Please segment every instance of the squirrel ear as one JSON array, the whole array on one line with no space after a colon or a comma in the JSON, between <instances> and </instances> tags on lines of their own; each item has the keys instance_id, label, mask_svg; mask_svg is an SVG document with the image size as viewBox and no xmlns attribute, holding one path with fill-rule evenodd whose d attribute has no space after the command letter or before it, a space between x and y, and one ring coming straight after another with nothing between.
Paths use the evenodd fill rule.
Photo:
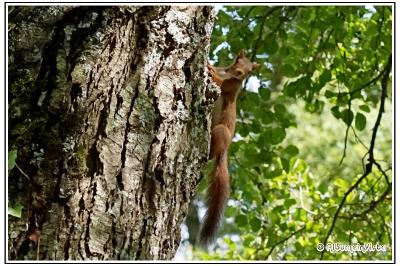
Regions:
<instances>
[{"instance_id":1,"label":"squirrel ear","mask_svg":"<svg viewBox=\"0 0 400 266\"><path fill-rule=\"evenodd\" d=\"M253 70L259 68L260 66L260 64L254 63L253 62L252 67Z\"/></svg>"},{"instance_id":2,"label":"squirrel ear","mask_svg":"<svg viewBox=\"0 0 400 266\"><path fill-rule=\"evenodd\" d=\"M244 52L244 51L245 50L241 49L238 55L238 58L242 58L245 57Z\"/></svg>"}]
</instances>

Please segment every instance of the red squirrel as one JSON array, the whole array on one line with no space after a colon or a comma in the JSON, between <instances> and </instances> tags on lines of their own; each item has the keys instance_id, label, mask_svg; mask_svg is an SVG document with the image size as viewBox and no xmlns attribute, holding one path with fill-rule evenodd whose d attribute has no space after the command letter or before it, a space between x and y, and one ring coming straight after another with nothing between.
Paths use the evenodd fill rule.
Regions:
<instances>
[{"instance_id":1,"label":"red squirrel","mask_svg":"<svg viewBox=\"0 0 400 266\"><path fill-rule=\"evenodd\" d=\"M212 115L212 127L210 159L214 161L214 165L210 175L210 182L207 193L207 211L204 217L200 235L200 242L205 245L209 244L213 239L218 228L229 193L228 151L230 145L235 132L236 116L236 102L243 80L255 69L259 67L259 64L252 63L244 54L244 50L241 50L232 65L227 67L215 67L209 64L207 67L213 80L221 88L221 93L215 104Z\"/></svg>"}]
</instances>

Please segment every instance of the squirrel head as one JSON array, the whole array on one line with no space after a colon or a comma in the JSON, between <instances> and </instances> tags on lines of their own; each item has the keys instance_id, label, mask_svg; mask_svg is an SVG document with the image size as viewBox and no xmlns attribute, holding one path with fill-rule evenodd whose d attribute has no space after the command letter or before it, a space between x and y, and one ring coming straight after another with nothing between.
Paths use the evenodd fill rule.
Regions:
<instances>
[{"instance_id":1,"label":"squirrel head","mask_svg":"<svg viewBox=\"0 0 400 266\"><path fill-rule=\"evenodd\" d=\"M245 55L243 49L241 49L239 53L234 62L233 67L234 74L238 79L243 80L254 70L261 66L260 65L256 63L252 63Z\"/></svg>"}]
</instances>

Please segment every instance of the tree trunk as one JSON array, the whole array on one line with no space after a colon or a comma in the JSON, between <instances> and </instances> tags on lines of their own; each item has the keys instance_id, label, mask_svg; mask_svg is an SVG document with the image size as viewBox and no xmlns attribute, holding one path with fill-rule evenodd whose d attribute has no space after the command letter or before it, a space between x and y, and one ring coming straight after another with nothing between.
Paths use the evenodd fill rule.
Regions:
<instances>
[{"instance_id":1,"label":"tree trunk","mask_svg":"<svg viewBox=\"0 0 400 266\"><path fill-rule=\"evenodd\" d=\"M18 151L17 166L9 172L8 195L10 204L23 204L22 218L8 216L9 259L50 260L97 260L172 259L180 242L180 227L208 156L209 143L210 113L216 95L205 70L214 15L211 7L196 6L150 7L129 6L121 7L69 7L65 6L43 7L9 7L9 98L9 150L14 149Z\"/></svg>"}]
</instances>

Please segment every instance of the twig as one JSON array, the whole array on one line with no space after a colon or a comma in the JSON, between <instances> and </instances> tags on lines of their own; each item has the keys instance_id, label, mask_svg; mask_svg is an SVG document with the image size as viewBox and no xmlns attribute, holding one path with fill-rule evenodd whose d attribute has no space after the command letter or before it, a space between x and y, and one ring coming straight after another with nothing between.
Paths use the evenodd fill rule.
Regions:
<instances>
[{"instance_id":1,"label":"twig","mask_svg":"<svg viewBox=\"0 0 400 266\"><path fill-rule=\"evenodd\" d=\"M348 140L348 136L349 130L351 126L351 122L353 121L345 121L349 123L348 124L346 129L344 147L343 154L341 159L339 165L341 165L346 155L347 145ZM348 109L351 114L351 105L352 99L350 99L348 103Z\"/></svg>"},{"instance_id":2,"label":"twig","mask_svg":"<svg viewBox=\"0 0 400 266\"><path fill-rule=\"evenodd\" d=\"M353 126L351 126L352 131L356 140L367 150L369 149L363 142L357 134Z\"/></svg>"},{"instance_id":3,"label":"twig","mask_svg":"<svg viewBox=\"0 0 400 266\"><path fill-rule=\"evenodd\" d=\"M23 174L23 176L27 178L30 183L31 181L31 180L29 176L17 165L19 164L15 164L15 165L19 171Z\"/></svg>"},{"instance_id":4,"label":"twig","mask_svg":"<svg viewBox=\"0 0 400 266\"><path fill-rule=\"evenodd\" d=\"M342 164L344 159L346 156L347 144L348 138L348 134L350 126L347 126L345 135L344 148L342 157L339 163L340 166Z\"/></svg>"},{"instance_id":5,"label":"twig","mask_svg":"<svg viewBox=\"0 0 400 266\"><path fill-rule=\"evenodd\" d=\"M390 184L390 182L386 173L382 168L380 164L375 160L373 162L377 167L378 169L382 174L384 176L387 183L388 184Z\"/></svg>"}]
</instances>

